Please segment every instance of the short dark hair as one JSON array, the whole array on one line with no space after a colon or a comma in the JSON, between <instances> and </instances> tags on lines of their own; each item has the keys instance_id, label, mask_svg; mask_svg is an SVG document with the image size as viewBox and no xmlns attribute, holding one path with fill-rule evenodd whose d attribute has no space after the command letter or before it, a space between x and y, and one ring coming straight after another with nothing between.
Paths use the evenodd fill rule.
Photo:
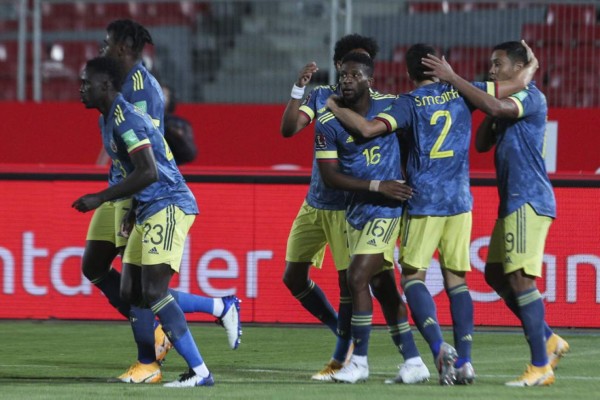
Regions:
<instances>
[{"instance_id":1,"label":"short dark hair","mask_svg":"<svg viewBox=\"0 0 600 400\"><path fill-rule=\"evenodd\" d=\"M113 33L113 37L116 43L121 43L126 42L131 48L133 52L137 55L141 53L146 43L153 45L152 37L146 28L140 24L130 19L121 19L110 22L105 31Z\"/></svg>"},{"instance_id":2,"label":"short dark hair","mask_svg":"<svg viewBox=\"0 0 600 400\"><path fill-rule=\"evenodd\" d=\"M511 60L513 64L517 62L522 62L526 65L528 62L527 51L521 42L515 41L509 41L496 45L493 49L493 51L502 50L506 52L507 57Z\"/></svg>"},{"instance_id":3,"label":"short dark hair","mask_svg":"<svg viewBox=\"0 0 600 400\"><path fill-rule=\"evenodd\" d=\"M372 58L367 55L363 53L354 52L350 52L342 58L341 63L342 64L349 62L354 62L365 65L366 67L365 71L368 77L373 77L374 65Z\"/></svg>"},{"instance_id":4,"label":"short dark hair","mask_svg":"<svg viewBox=\"0 0 600 400\"><path fill-rule=\"evenodd\" d=\"M433 46L419 43L420 44L415 44L408 49L405 56L408 72L411 79L418 81L422 81L432 79L432 77L425 74L426 71L430 71L431 69L422 64L422 58L425 58L428 54L437 55L435 48Z\"/></svg>"},{"instance_id":5,"label":"short dark hair","mask_svg":"<svg viewBox=\"0 0 600 400\"><path fill-rule=\"evenodd\" d=\"M337 41L334 48L333 62L336 63L341 60L346 55L356 49L364 49L369 55L374 60L379 50L379 47L374 39L370 37L366 37L358 34L350 34L345 36L344 36Z\"/></svg>"},{"instance_id":6,"label":"short dark hair","mask_svg":"<svg viewBox=\"0 0 600 400\"><path fill-rule=\"evenodd\" d=\"M87 62L85 68L88 72L97 73L102 73L107 74L111 83L113 87L116 91L120 91L122 85L123 79L123 74L122 69L120 65L116 60L106 57L97 57L92 59Z\"/></svg>"}]
</instances>

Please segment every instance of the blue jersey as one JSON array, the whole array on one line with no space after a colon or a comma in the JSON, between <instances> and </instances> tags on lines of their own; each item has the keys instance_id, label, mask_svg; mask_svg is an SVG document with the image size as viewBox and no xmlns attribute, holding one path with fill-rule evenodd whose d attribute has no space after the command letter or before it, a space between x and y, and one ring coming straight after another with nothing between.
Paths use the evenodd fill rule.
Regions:
<instances>
[{"instance_id":1,"label":"blue jersey","mask_svg":"<svg viewBox=\"0 0 600 400\"><path fill-rule=\"evenodd\" d=\"M318 169L316 158L313 153L312 171L310 184L306 199L307 204L315 208L329 210L341 210L345 209L344 192L336 189L328 188L323 182ZM306 114L311 122L326 111L326 101L332 95L338 93L338 85L334 86L319 86L313 89L305 99L299 110Z\"/></svg>"},{"instance_id":2,"label":"blue jersey","mask_svg":"<svg viewBox=\"0 0 600 400\"><path fill-rule=\"evenodd\" d=\"M350 135L330 111L318 118L316 125L316 138L315 145L316 157L319 162L338 161L341 173L365 180L402 180L400 152L400 145L395 133L390 133L370 139L356 138ZM367 222L376 218L394 218L402 215L402 203L388 198L379 193L363 191L346 193L346 220L356 229L361 230ZM371 98L371 108L365 117L370 120L393 103L396 97L392 95L379 95Z\"/></svg>"},{"instance_id":3,"label":"blue jersey","mask_svg":"<svg viewBox=\"0 0 600 400\"><path fill-rule=\"evenodd\" d=\"M526 203L530 204L537 214L556 218L556 204L553 189L547 174L544 159L544 151L547 110L546 98L532 82L526 89L509 97L517 104L519 111L519 118L514 120L506 119L498 120L496 124L496 138L495 161L500 201L498 215L502 218L512 213Z\"/></svg>"},{"instance_id":4,"label":"blue jersey","mask_svg":"<svg viewBox=\"0 0 600 400\"><path fill-rule=\"evenodd\" d=\"M153 75L143 66L142 62L138 62L129 72L125 78L122 85L121 92L126 101L136 106L144 112L148 113L153 123L160 131L164 136L164 96L160 85ZM119 173L119 169L112 165L109 172L109 185L113 185L119 182L122 178Z\"/></svg>"},{"instance_id":5,"label":"blue jersey","mask_svg":"<svg viewBox=\"0 0 600 400\"><path fill-rule=\"evenodd\" d=\"M195 198L185 182L161 133L153 124L149 116L125 100L120 93L114 101L107 119L102 118L102 136L105 149L113 161L113 165L119 170L121 176L124 178L135 169L129 155L146 147L151 147L155 158L158 171L158 180L140 191L133 196L139 203L137 210L137 222L141 223L148 218L169 205L176 205L186 214L199 214Z\"/></svg>"},{"instance_id":6,"label":"blue jersey","mask_svg":"<svg viewBox=\"0 0 600 400\"><path fill-rule=\"evenodd\" d=\"M422 86L407 94L401 95L394 103L389 111L380 114L376 117L386 124L390 132L399 129L406 131L408 143L408 157L406 166L407 182L415 191L412 197L406 204L409 215L448 216L470 211L474 203L470 190L469 161L469 150L471 135L471 116L472 108L454 87L444 83L434 83ZM476 83L474 85L494 95L494 83Z\"/></svg>"}]
</instances>

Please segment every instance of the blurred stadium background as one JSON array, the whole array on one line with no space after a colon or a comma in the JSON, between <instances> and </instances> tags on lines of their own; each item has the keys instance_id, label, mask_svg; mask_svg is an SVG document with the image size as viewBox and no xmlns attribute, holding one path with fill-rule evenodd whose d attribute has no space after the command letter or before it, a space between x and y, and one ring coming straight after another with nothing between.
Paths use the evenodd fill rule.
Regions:
<instances>
[{"instance_id":1,"label":"blurred stadium background","mask_svg":"<svg viewBox=\"0 0 600 400\"><path fill-rule=\"evenodd\" d=\"M594 77L600 65L600 27L598 23L597 1L482 1L322 0L297 0L127 1L1 0L0 8L0 100L77 101L77 74L85 60L96 54L107 22L116 18L133 18L148 27L157 45L149 46L146 56L147 64L155 74L175 87L182 101L224 103L284 103L297 70L309 60L316 60L321 70L313 83L331 83L335 78L331 60L333 43L343 34L356 32L375 37L382 47L377 59L377 88L383 92L404 92L411 88L404 69L404 51L415 42L430 42L446 55L456 69L469 79L485 78L490 46L506 40L526 39L540 58L541 67L538 82L547 95L550 107L594 107L600 105L600 81Z\"/></svg>"}]
</instances>

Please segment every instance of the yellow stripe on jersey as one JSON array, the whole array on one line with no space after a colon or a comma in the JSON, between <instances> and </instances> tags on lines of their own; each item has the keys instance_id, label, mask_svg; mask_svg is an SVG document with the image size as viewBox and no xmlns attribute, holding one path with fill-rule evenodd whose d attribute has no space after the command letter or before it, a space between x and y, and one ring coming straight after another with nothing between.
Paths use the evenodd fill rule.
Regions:
<instances>
[{"instance_id":1,"label":"yellow stripe on jersey","mask_svg":"<svg viewBox=\"0 0 600 400\"><path fill-rule=\"evenodd\" d=\"M398 96L391 94L382 94L378 92L375 92L371 94L371 98L375 100L392 99L398 98L396 97Z\"/></svg>"},{"instance_id":2,"label":"yellow stripe on jersey","mask_svg":"<svg viewBox=\"0 0 600 400\"><path fill-rule=\"evenodd\" d=\"M334 151L319 151L319 150L315 152L315 158L318 159L337 159L338 157L337 151L333 150Z\"/></svg>"},{"instance_id":3,"label":"yellow stripe on jersey","mask_svg":"<svg viewBox=\"0 0 600 400\"><path fill-rule=\"evenodd\" d=\"M518 109L518 118L520 118L523 116L524 112L524 108L522 103L521 100L514 96L510 96L508 99L512 100L516 105Z\"/></svg>"},{"instance_id":4,"label":"yellow stripe on jersey","mask_svg":"<svg viewBox=\"0 0 600 400\"><path fill-rule=\"evenodd\" d=\"M141 71L140 72L139 70L134 73L132 77L133 81L133 87L134 91L142 90L144 89L144 85L143 78Z\"/></svg>"},{"instance_id":5,"label":"yellow stripe on jersey","mask_svg":"<svg viewBox=\"0 0 600 400\"><path fill-rule=\"evenodd\" d=\"M158 119L151 118L153 125L157 128L161 127L160 126L160 120Z\"/></svg>"},{"instance_id":6,"label":"yellow stripe on jersey","mask_svg":"<svg viewBox=\"0 0 600 400\"><path fill-rule=\"evenodd\" d=\"M127 153L132 153L133 151L141 146L150 144L150 140L147 138L135 143L128 147L127 151L129 152Z\"/></svg>"},{"instance_id":7,"label":"yellow stripe on jersey","mask_svg":"<svg viewBox=\"0 0 600 400\"><path fill-rule=\"evenodd\" d=\"M333 119L335 119L335 115L331 112L327 112L319 117L318 120L321 124L324 124L329 121Z\"/></svg>"},{"instance_id":8,"label":"yellow stripe on jersey","mask_svg":"<svg viewBox=\"0 0 600 400\"><path fill-rule=\"evenodd\" d=\"M312 122L315 116L315 114L313 110L309 107L305 105L303 105L299 107L299 110L305 113L309 116L310 122Z\"/></svg>"},{"instance_id":9,"label":"yellow stripe on jersey","mask_svg":"<svg viewBox=\"0 0 600 400\"><path fill-rule=\"evenodd\" d=\"M381 113L377 115L377 118L380 118L386 120L391 127L390 133L396 130L398 128L396 120L390 115L385 113Z\"/></svg>"},{"instance_id":10,"label":"yellow stripe on jersey","mask_svg":"<svg viewBox=\"0 0 600 400\"><path fill-rule=\"evenodd\" d=\"M491 95L495 97L496 95L496 87L495 82L485 82L486 84L486 92Z\"/></svg>"},{"instance_id":11,"label":"yellow stripe on jersey","mask_svg":"<svg viewBox=\"0 0 600 400\"><path fill-rule=\"evenodd\" d=\"M120 106L121 105L117 105L115 109L114 115L115 117L115 122L117 126L121 124L125 120L123 112Z\"/></svg>"}]
</instances>

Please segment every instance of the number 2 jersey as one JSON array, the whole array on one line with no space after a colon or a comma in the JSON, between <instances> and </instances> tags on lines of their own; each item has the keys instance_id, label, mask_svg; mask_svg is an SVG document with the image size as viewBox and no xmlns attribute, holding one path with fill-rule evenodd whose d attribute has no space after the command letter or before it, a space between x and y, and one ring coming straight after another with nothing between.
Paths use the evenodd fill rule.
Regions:
<instances>
[{"instance_id":1,"label":"number 2 jersey","mask_svg":"<svg viewBox=\"0 0 600 400\"><path fill-rule=\"evenodd\" d=\"M168 205L176 205L186 214L198 214L198 207L195 199L178 169L171 153L164 139L164 135L156 128L148 115L127 101L122 95L118 94L113 103L107 119L101 116L102 136L105 149L113 161L113 165L124 179L134 170L134 165L131 160L130 155L146 147L151 147L155 158L158 171L158 180L135 194L134 197L138 202L136 219L139 224Z\"/></svg>"},{"instance_id":2,"label":"number 2 jersey","mask_svg":"<svg viewBox=\"0 0 600 400\"><path fill-rule=\"evenodd\" d=\"M318 162L333 162L338 161L340 170L343 174L366 180L402 180L400 149L399 141L395 133L390 133L369 139L357 138L350 135L331 112L326 112L318 118L315 129L316 133L315 144L315 155ZM362 230L367 222L376 218L393 218L400 217L402 213L402 203L384 196L380 193L364 191L347 192L346 199L346 219L355 229ZM370 120L391 105L396 96L375 94L371 98L371 106L365 118Z\"/></svg>"},{"instance_id":3,"label":"number 2 jersey","mask_svg":"<svg viewBox=\"0 0 600 400\"><path fill-rule=\"evenodd\" d=\"M378 115L377 119L385 123L389 131L402 130L407 134L409 152L406 166L407 182L415 191L411 199L407 200L407 210L410 215L449 216L471 211L473 204L473 200L470 190L469 161L469 149L471 137L471 116L473 108L452 86L444 83L432 83L418 88L409 93L400 95L391 108ZM493 95L496 87L490 82L474 82L473 85Z\"/></svg>"}]
</instances>

